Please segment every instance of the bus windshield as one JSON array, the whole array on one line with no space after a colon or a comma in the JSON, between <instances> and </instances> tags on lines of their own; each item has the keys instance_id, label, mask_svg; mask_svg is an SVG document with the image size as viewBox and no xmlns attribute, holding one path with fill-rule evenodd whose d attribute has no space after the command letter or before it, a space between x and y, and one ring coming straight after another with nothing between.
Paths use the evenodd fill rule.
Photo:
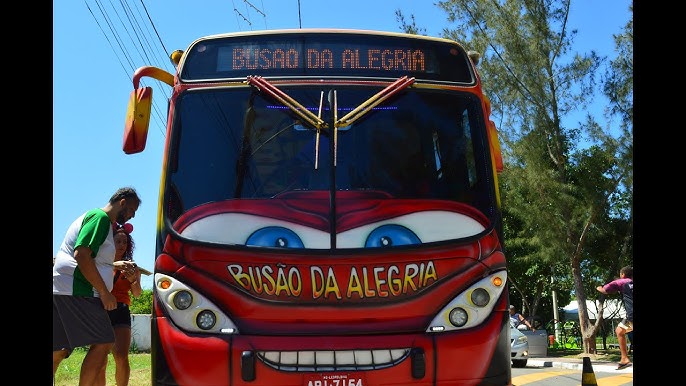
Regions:
<instances>
[{"instance_id":1,"label":"bus windshield","mask_svg":"<svg viewBox=\"0 0 686 386\"><path fill-rule=\"evenodd\" d=\"M480 101L472 93L443 90L408 89L368 110L350 125L335 128L335 120L355 109L380 91L379 86L343 86L279 85L279 89L325 122L321 130L306 123L301 116L257 88L235 87L189 90L178 97L172 129L173 138L167 192L167 216L178 232L189 239L202 232L204 241L226 244L259 245L248 242L249 233L229 235L237 227L230 227L215 237L207 236L207 232L184 231L183 214L192 209L213 203L230 201L239 209L241 201L258 199L285 200L284 205L296 205L300 201L321 203L309 212L320 220L320 231L333 234L344 233L347 229L340 221L342 216L363 209L346 207L346 198L365 196L379 201L398 200L430 200L451 201L466 208L476 209L492 223L495 207L491 166ZM485 228L476 224L472 229L458 234L445 232L425 238L422 243L473 236ZM341 238L332 237L330 242L308 244L300 241L291 246L306 248L351 248L364 246L343 243ZM224 220L244 222L240 217Z\"/></svg>"}]
</instances>

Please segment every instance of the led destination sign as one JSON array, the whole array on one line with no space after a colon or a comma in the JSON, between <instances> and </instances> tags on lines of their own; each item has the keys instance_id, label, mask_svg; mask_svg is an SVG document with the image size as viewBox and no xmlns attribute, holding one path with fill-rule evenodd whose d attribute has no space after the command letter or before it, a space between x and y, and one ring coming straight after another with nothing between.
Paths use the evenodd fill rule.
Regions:
<instances>
[{"instance_id":1,"label":"led destination sign","mask_svg":"<svg viewBox=\"0 0 686 386\"><path fill-rule=\"evenodd\" d=\"M232 36L215 36L200 40L190 47L181 69L182 81L199 80L208 80L246 77L250 75L269 76L363 76L393 77L410 76L422 79L466 83L473 83L471 64L463 48L452 42L391 35L361 34L350 32L326 33L303 32L260 35Z\"/></svg>"},{"instance_id":2,"label":"led destination sign","mask_svg":"<svg viewBox=\"0 0 686 386\"><path fill-rule=\"evenodd\" d=\"M370 48L361 50L344 48L337 52L330 49L317 50L308 48L304 53L304 58L300 57L301 52L293 48L285 49L262 48L256 46L248 48L233 48L230 54L230 62L225 63L230 65L232 71L249 69L253 70L288 69L297 69L301 67L308 69L347 69L354 70L399 71L426 72L427 51L419 49L388 49ZM220 65L225 61L220 59ZM224 56L220 54L220 58Z\"/></svg>"}]
</instances>

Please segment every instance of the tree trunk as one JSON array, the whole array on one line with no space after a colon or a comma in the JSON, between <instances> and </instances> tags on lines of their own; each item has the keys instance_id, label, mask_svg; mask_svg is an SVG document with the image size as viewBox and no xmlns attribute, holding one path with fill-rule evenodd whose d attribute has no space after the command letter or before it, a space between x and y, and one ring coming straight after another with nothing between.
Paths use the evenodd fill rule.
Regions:
<instances>
[{"instance_id":1,"label":"tree trunk","mask_svg":"<svg viewBox=\"0 0 686 386\"><path fill-rule=\"evenodd\" d=\"M583 349L585 353L592 354L596 354L597 352L594 328L589 328L588 330L582 333Z\"/></svg>"},{"instance_id":2,"label":"tree trunk","mask_svg":"<svg viewBox=\"0 0 686 386\"><path fill-rule=\"evenodd\" d=\"M595 325L592 325L588 316L588 311L586 305L586 296L584 288L581 266L581 254L588 230L593 223L595 217L595 213L591 207L590 214L585 224L575 250L570 259L575 290L578 308L579 322L583 344L583 352L589 354L596 354L596 349L595 338L596 328L599 324L598 322L602 320L602 312L599 316Z\"/></svg>"}]
</instances>

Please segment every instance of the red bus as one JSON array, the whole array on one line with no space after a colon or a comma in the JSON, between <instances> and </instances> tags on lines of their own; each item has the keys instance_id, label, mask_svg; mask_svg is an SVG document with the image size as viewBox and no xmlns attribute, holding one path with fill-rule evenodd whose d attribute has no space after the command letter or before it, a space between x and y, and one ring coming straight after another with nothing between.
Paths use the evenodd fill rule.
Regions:
<instances>
[{"instance_id":1,"label":"red bus","mask_svg":"<svg viewBox=\"0 0 686 386\"><path fill-rule=\"evenodd\" d=\"M141 77L151 77L171 86L160 187L151 327L152 379L153 385L352 386L395 385L511 385L511 372L506 259L502 249L501 218L497 174L503 168L496 130L475 66L478 58L454 41L417 35L361 30L302 29L243 32L202 37L170 56L176 68L175 75L151 66L135 71L122 148L127 155L144 151L149 123L152 88L139 86Z\"/></svg>"}]
</instances>

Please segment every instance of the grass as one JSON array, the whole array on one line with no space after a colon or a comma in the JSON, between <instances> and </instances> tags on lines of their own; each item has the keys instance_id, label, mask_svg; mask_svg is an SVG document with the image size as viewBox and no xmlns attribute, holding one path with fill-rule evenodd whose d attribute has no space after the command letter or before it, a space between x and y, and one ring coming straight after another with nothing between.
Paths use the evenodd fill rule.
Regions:
<instances>
[{"instance_id":1,"label":"grass","mask_svg":"<svg viewBox=\"0 0 686 386\"><path fill-rule=\"evenodd\" d=\"M555 358L574 358L578 359L588 355L592 360L597 361L619 362L621 357L619 349L610 349L604 350L598 346L596 354L584 354L583 349L548 349L548 357ZM633 362L633 352L629 352L629 357Z\"/></svg>"},{"instance_id":2,"label":"grass","mask_svg":"<svg viewBox=\"0 0 686 386\"><path fill-rule=\"evenodd\" d=\"M55 375L54 386L71 386L78 385L79 381L80 366L87 352L86 348L76 348L69 357L62 361ZM129 386L151 386L151 357L150 353L130 353L129 358L131 369ZM110 353L106 373L106 386L116 385L115 378L115 364L112 356Z\"/></svg>"}]
</instances>

